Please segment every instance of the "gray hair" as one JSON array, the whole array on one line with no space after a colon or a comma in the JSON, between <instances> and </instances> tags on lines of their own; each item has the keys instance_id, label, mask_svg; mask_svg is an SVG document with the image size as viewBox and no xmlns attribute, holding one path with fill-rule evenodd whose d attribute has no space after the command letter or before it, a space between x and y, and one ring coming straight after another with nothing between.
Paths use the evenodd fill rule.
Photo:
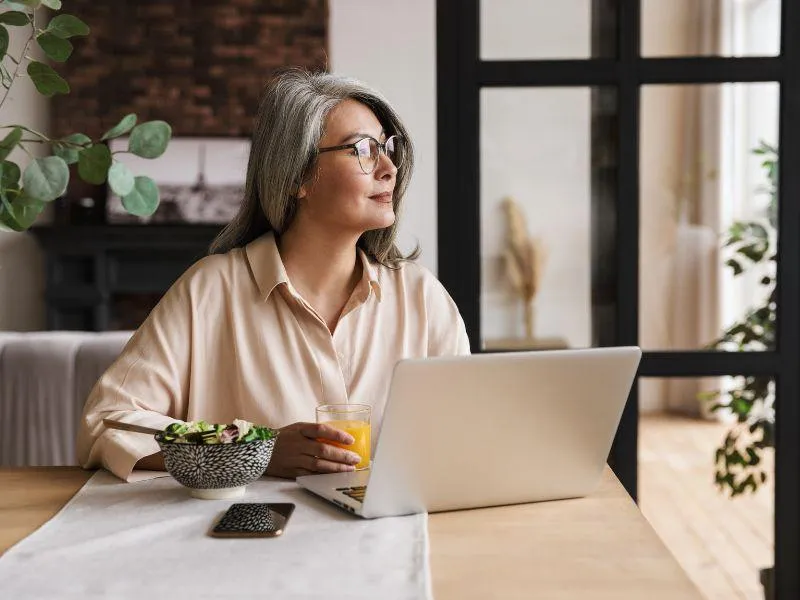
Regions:
<instances>
[{"instance_id":1,"label":"gray hair","mask_svg":"<svg viewBox=\"0 0 800 600\"><path fill-rule=\"evenodd\" d=\"M279 73L268 84L262 97L256 118L248 163L244 195L238 214L220 233L210 247L210 253L222 253L247 244L270 230L279 235L287 229L296 214L298 201L296 195L300 186L309 176L317 158L318 144L324 133L325 120L329 112L342 100L353 99L369 107L380 122L387 136L402 135L404 142L404 159L397 172L393 201L395 221L390 227L364 232L357 244L371 259L394 269L403 261L412 260L419 255L419 246L408 256L403 256L395 243L403 198L413 171L413 149L409 135L399 116L383 96L355 79L324 73L312 73L295 68Z\"/></svg>"}]
</instances>

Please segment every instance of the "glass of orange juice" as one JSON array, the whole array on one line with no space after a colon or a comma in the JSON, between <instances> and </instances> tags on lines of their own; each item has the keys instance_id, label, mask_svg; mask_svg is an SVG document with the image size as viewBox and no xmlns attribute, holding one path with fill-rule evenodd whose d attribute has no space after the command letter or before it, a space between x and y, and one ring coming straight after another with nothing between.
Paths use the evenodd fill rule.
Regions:
<instances>
[{"instance_id":1,"label":"glass of orange juice","mask_svg":"<svg viewBox=\"0 0 800 600\"><path fill-rule=\"evenodd\" d=\"M354 444L347 445L325 440L325 442L355 452L361 456L361 460L355 467L357 471L370 467L371 431L371 406L363 404L329 404L317 406L316 411L317 423L323 423L344 431L353 436Z\"/></svg>"}]
</instances>

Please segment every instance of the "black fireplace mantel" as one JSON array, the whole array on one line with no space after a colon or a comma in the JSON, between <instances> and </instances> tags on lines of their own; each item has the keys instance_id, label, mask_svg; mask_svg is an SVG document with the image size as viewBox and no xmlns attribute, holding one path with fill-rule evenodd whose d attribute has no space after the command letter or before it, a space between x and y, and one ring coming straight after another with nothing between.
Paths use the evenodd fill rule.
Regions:
<instances>
[{"instance_id":1,"label":"black fireplace mantel","mask_svg":"<svg viewBox=\"0 0 800 600\"><path fill-rule=\"evenodd\" d=\"M46 263L46 292L47 328L53 330L75 330L98 331L136 328L166 290L189 266L204 256L211 242L222 228L218 225L63 225L59 226L34 226L30 231L44 250Z\"/></svg>"}]
</instances>

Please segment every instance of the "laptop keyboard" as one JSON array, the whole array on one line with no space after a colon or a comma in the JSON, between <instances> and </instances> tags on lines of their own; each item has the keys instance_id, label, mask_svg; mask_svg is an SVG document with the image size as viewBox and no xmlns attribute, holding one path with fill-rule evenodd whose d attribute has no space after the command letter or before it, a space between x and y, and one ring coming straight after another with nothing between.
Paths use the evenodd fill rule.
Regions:
<instances>
[{"instance_id":1,"label":"laptop keyboard","mask_svg":"<svg viewBox=\"0 0 800 600\"><path fill-rule=\"evenodd\" d=\"M336 488L336 490L341 492L347 496L359 502L363 502L366 490L366 484L361 486L354 486L350 487Z\"/></svg>"}]
</instances>

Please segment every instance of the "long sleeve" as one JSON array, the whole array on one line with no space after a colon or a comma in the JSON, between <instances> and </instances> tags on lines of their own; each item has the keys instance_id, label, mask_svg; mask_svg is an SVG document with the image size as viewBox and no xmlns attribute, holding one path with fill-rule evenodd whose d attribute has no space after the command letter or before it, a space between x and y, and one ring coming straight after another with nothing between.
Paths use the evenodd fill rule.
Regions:
<instances>
[{"instance_id":1,"label":"long sleeve","mask_svg":"<svg viewBox=\"0 0 800 600\"><path fill-rule=\"evenodd\" d=\"M117 359L95 385L86 402L78 433L78 460L84 468L103 467L126 481L131 480L133 467L140 459L160 451L157 444L149 435L107 429L101 421L107 418L161 429L173 421L185 419L193 329L192 324L193 312L187 274L172 286L131 339Z\"/></svg>"}]
</instances>

